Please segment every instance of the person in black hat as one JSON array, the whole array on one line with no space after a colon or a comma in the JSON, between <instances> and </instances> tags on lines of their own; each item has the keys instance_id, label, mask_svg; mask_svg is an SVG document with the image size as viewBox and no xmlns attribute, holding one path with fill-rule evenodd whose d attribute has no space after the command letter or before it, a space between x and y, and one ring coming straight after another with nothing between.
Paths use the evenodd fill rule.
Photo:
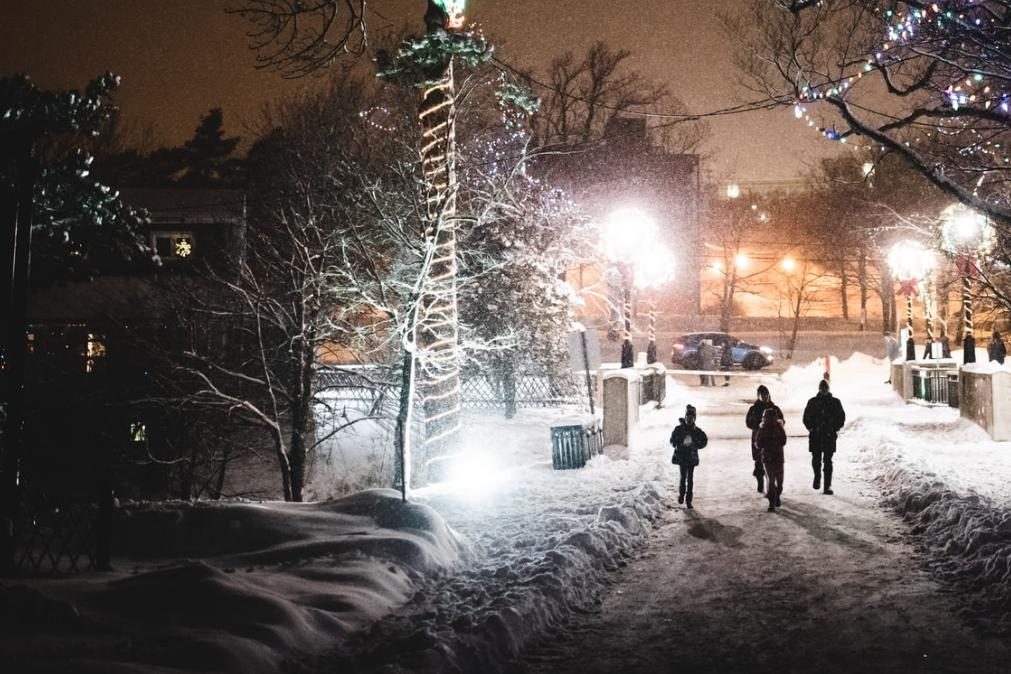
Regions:
<instances>
[{"instance_id":1,"label":"person in black hat","mask_svg":"<svg viewBox=\"0 0 1011 674\"><path fill-rule=\"evenodd\" d=\"M827 495L833 494L831 487L833 471L833 456L836 450L836 442L838 431L843 427L846 417L841 402L830 393L828 380L822 379L819 384L819 393L808 401L803 416L803 422L809 433L809 450L812 456L812 465L814 473L813 488L817 490L822 486L822 475L824 475L823 493Z\"/></svg>"},{"instance_id":2,"label":"person in black hat","mask_svg":"<svg viewBox=\"0 0 1011 674\"><path fill-rule=\"evenodd\" d=\"M772 402L770 393L766 385L759 385L757 389L757 398L755 402L749 409L746 415L746 425L752 431L751 440L751 454L754 464L753 475L756 479L758 493L762 493L764 489L764 481L765 471L760 450L756 443L757 435L766 410L772 409L780 421L784 419L781 409Z\"/></svg>"},{"instance_id":3,"label":"person in black hat","mask_svg":"<svg viewBox=\"0 0 1011 674\"><path fill-rule=\"evenodd\" d=\"M696 408L689 404L686 408L684 417L679 419L679 423L672 432L670 443L674 448L672 463L679 466L680 472L679 492L678 503L685 503L687 509L693 509L693 479L695 467L699 465L699 456L698 451L706 446L708 442L707 434L696 426Z\"/></svg>"}]
</instances>

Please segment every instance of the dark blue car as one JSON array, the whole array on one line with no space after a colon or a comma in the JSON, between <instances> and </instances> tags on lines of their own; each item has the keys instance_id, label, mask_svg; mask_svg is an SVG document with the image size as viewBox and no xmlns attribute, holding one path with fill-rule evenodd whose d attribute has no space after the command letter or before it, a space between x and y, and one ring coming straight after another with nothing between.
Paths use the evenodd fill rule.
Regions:
<instances>
[{"instance_id":1,"label":"dark blue car","mask_svg":"<svg viewBox=\"0 0 1011 674\"><path fill-rule=\"evenodd\" d=\"M671 363L684 369L701 369L701 359L699 355L699 347L704 339L711 339L715 352L715 362L718 370L723 349L730 349L733 364L748 370L757 370L772 364L773 360L773 349L748 344L724 332L698 332L686 334L674 340L671 356Z\"/></svg>"}]
</instances>

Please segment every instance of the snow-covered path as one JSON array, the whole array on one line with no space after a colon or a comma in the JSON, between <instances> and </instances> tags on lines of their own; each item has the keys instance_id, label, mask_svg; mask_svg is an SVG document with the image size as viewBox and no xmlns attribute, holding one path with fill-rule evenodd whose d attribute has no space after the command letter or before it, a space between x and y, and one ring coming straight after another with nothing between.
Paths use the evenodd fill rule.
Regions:
<instances>
[{"instance_id":1,"label":"snow-covered path","mask_svg":"<svg viewBox=\"0 0 1011 674\"><path fill-rule=\"evenodd\" d=\"M1001 641L974 633L958 616L958 601L928 576L906 536L909 527L881 506L881 489L869 481L853 439L842 439L836 462L835 497L812 490L809 456L799 423L801 394L773 384L773 392L792 402L784 407L789 435L783 509L775 514L765 512L766 501L756 493L748 455L748 435L742 421L748 400L731 400L726 391L695 389L693 402L699 405L699 423L712 437L696 476L695 511L675 507L650 537L647 549L619 574L598 609L569 623L527 654L521 669L533 672L855 672L1007 672L1011 652Z\"/></svg>"}]
</instances>

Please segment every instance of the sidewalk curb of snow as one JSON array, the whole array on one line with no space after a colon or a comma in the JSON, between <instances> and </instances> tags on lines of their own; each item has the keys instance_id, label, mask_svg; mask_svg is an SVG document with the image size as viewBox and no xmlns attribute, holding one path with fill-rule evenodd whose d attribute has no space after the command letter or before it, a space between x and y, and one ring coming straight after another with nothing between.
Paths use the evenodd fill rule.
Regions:
<instances>
[{"instance_id":1,"label":"sidewalk curb of snow","mask_svg":"<svg viewBox=\"0 0 1011 674\"><path fill-rule=\"evenodd\" d=\"M990 501L973 493L959 493L949 488L939 476L909 463L900 447L881 436L881 442L876 447L863 450L864 460L870 465L873 478L883 492L883 502L910 523L917 542L926 552L930 569L944 580L963 590L967 607L962 613L965 618L979 621L980 625L1002 636L1011 633L1011 512L994 506Z\"/></svg>"}]
</instances>

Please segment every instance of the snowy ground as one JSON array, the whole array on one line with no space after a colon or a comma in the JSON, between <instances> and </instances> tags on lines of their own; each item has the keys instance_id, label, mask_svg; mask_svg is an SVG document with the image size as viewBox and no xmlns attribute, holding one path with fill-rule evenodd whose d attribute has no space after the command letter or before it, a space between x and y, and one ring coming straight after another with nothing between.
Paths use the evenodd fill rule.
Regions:
<instances>
[{"instance_id":1,"label":"snowy ground","mask_svg":"<svg viewBox=\"0 0 1011 674\"><path fill-rule=\"evenodd\" d=\"M921 650L946 670L935 643L953 639L984 654L994 649L977 634L1008 631L1011 543L1008 482L1011 473L1011 443L992 443L980 429L959 419L956 410L903 404L883 382L887 375L883 362L858 354L832 365L833 389L845 402L850 421L840 442L835 498L813 493L799 412L821 377L822 362L757 379L735 378L729 388L700 389L689 379L670 385L666 410L643 409L641 429L630 450L610 450L579 471L552 471L548 428L568 411L525 411L509 422L489 414L470 417L467 442L493 469L484 481L474 477L414 494L417 505L401 508L391 492L374 492L322 505L236 504L220 507L165 505L134 513L131 557L116 575L31 583L31 588L0 587L0 614L9 636L0 636L0 666L5 671L345 671L553 669L572 659L580 634L612 648L627 640L635 621L613 623L605 635L572 616L600 617L599 604L615 615L639 615L672 637L727 644L731 666L757 656L746 636L754 620L774 650L827 631L840 633L841 645L861 634L881 634L875 648L887 650L891 634L899 654ZM758 382L766 383L787 414L790 439L783 512L768 515L753 490L743 417ZM687 401L698 406L700 423L714 440L699 470L694 519L672 505L669 431ZM679 598L681 607L660 618L653 612L667 595ZM624 609L610 610L623 587L635 588ZM785 587L779 601L762 612L762 597ZM912 522L909 528L879 504L887 504ZM945 587L963 589L964 598L938 595ZM811 669L830 662L815 653ZM698 583L691 579L695 568L707 569ZM692 619L711 627L691 632ZM779 567L774 561L776 550L787 553ZM833 572L818 566L826 553ZM755 662L776 662L769 653ZM986 629L970 631L969 620ZM673 545L683 552L665 557Z\"/></svg>"}]
</instances>

